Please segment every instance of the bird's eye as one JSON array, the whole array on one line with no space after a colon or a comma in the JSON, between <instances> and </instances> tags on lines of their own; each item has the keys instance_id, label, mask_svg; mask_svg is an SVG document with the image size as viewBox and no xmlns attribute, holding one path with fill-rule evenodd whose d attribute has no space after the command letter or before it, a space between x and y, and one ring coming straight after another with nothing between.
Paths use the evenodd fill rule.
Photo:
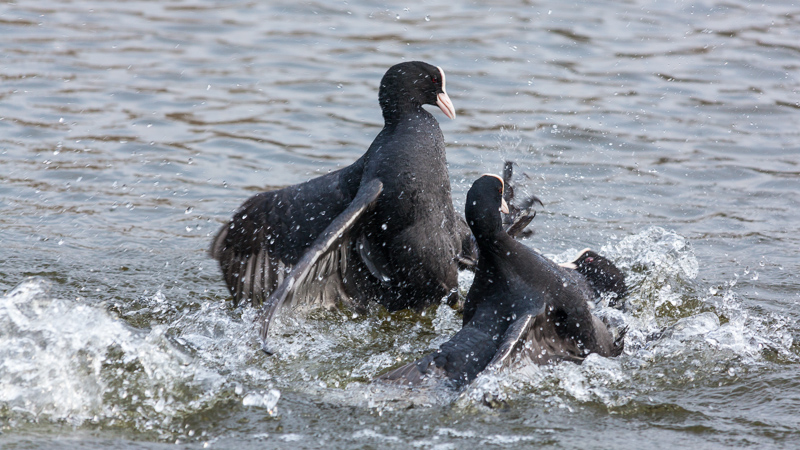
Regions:
<instances>
[{"instance_id":1,"label":"bird's eye","mask_svg":"<svg viewBox=\"0 0 800 450\"><path fill-rule=\"evenodd\" d=\"M438 84L438 80L435 76L431 76L431 79L434 84Z\"/></svg>"},{"instance_id":2,"label":"bird's eye","mask_svg":"<svg viewBox=\"0 0 800 450\"><path fill-rule=\"evenodd\" d=\"M592 257L587 257L586 260L587 263L592 263L594 260L594 258Z\"/></svg>"}]
</instances>

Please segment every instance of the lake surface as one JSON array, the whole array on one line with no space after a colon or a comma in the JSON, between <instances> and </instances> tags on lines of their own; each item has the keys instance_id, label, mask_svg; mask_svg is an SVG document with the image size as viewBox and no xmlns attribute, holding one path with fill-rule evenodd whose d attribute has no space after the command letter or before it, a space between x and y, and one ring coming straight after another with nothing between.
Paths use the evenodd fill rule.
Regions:
<instances>
[{"instance_id":1,"label":"lake surface","mask_svg":"<svg viewBox=\"0 0 800 450\"><path fill-rule=\"evenodd\" d=\"M713 1L477 2L433 1L389 8L383 2L102 1L39 1L0 4L0 445L5 449L64 448L361 448L732 448L795 448L800 440L800 262L800 5L784 2ZM422 60L443 67L458 116L453 122L433 108L445 134L454 202L460 211L471 182L485 172L500 172L504 160L515 161L519 184L545 202L533 223L536 233L523 242L561 261L586 246L600 250L624 269L633 288L624 313L598 308L613 323L629 327L625 354L615 359L591 357L581 366L518 367L480 377L461 395L434 390L394 391L369 383L378 373L436 347L460 327L460 317L448 307L361 317L340 313L282 314L272 337L277 356L261 355L251 309L233 309L216 263L205 254L211 238L248 195L290 185L349 164L363 153L383 125L377 102L378 81L388 67L403 60Z\"/></svg>"}]
</instances>

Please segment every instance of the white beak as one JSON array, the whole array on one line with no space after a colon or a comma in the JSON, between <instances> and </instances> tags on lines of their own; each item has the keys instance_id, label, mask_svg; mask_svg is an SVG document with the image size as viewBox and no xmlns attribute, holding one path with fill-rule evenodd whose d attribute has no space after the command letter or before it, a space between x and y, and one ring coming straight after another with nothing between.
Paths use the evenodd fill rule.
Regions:
<instances>
[{"instance_id":1,"label":"white beak","mask_svg":"<svg viewBox=\"0 0 800 450\"><path fill-rule=\"evenodd\" d=\"M445 87L445 75L442 69L437 67L440 73L442 81L442 93L438 94L436 104L443 112L448 118L452 119L456 119L456 112L452 102L446 92Z\"/></svg>"},{"instance_id":2,"label":"white beak","mask_svg":"<svg viewBox=\"0 0 800 450\"><path fill-rule=\"evenodd\" d=\"M504 200L506 199L501 199L501 204L500 211L505 214L509 214L509 208L507 202Z\"/></svg>"}]
</instances>

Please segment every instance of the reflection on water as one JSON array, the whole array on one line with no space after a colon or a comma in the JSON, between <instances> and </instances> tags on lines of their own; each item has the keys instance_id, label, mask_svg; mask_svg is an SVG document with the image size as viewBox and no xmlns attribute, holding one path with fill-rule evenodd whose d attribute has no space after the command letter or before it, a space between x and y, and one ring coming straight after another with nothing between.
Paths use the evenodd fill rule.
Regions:
<instances>
[{"instance_id":1,"label":"reflection on water","mask_svg":"<svg viewBox=\"0 0 800 450\"><path fill-rule=\"evenodd\" d=\"M107 448L105 440L119 438L118 447L192 440L215 446L437 447L547 445L583 447L601 442L657 447L664 441L686 446L786 445L797 440L798 362L798 168L798 7L782 3L711 3L593 2L574 5L533 1L475 5L436 1L400 9L366 1L331 4L180 1L47 1L0 5L0 211L0 424L0 442L13 446L55 447L65 434L83 447ZM217 266L204 254L211 236L249 194L302 181L354 161L380 130L377 84L387 66L412 58L443 66L459 117L453 122L437 113L447 142L454 201L461 211L467 188L480 173L500 171L503 159L515 160L522 184L546 203L534 222L536 234L525 242L563 260L585 246L602 249L624 269L634 287L623 312L597 305L598 315L629 329L625 355L616 359L590 358L583 366L521 367L482 376L459 397L442 391L394 392L369 383L377 373L436 347L459 327L460 317L444 305L420 315L406 312L360 317L326 312L282 317L276 331L277 357L259 355L251 310L231 310Z\"/></svg>"}]
</instances>

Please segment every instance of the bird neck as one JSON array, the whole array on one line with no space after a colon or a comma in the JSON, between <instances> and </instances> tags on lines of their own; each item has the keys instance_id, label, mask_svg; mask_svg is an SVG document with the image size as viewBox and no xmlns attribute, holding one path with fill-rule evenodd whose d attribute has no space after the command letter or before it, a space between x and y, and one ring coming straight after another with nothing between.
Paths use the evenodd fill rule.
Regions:
<instances>
[{"instance_id":1,"label":"bird neck","mask_svg":"<svg viewBox=\"0 0 800 450\"><path fill-rule=\"evenodd\" d=\"M421 104L412 98L400 96L401 97L392 97L385 99L382 98L380 102L384 121L387 126L397 124L413 116L424 117L432 116L429 112L424 109Z\"/></svg>"},{"instance_id":2,"label":"bird neck","mask_svg":"<svg viewBox=\"0 0 800 450\"><path fill-rule=\"evenodd\" d=\"M513 244L514 240L500 227L489 231L483 231L479 233L472 232L476 235L476 240L478 244L480 259L493 266L498 262L507 259L508 255L513 249Z\"/></svg>"}]
</instances>

